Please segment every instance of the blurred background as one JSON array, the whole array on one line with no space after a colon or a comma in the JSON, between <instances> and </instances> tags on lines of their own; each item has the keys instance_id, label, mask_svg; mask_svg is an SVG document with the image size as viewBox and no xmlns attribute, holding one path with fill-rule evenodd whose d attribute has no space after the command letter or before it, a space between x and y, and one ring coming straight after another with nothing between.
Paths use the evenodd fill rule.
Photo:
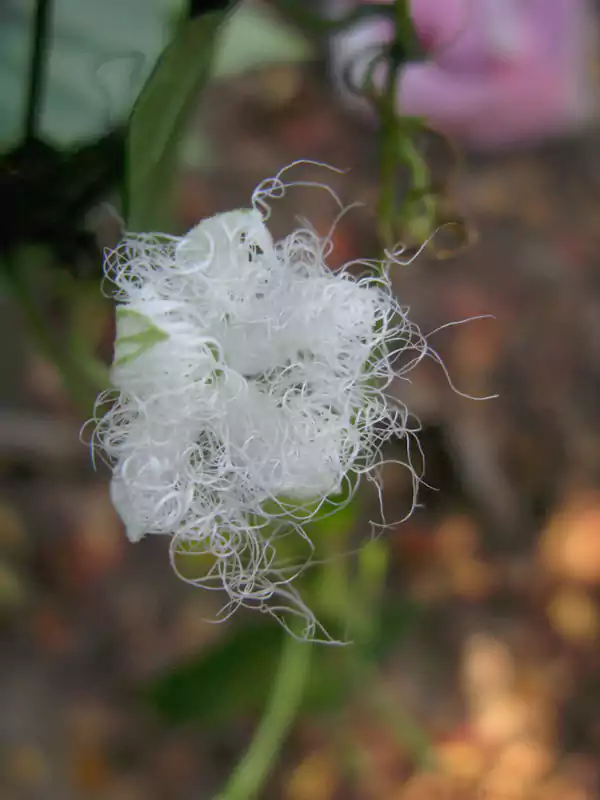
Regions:
<instances>
[{"instance_id":1,"label":"blurred background","mask_svg":"<svg viewBox=\"0 0 600 800\"><path fill-rule=\"evenodd\" d=\"M470 55L453 62L433 34L445 30L431 2L419 4L431 35L421 40L439 69L434 79L469 93L476 81L486 89L445 113L435 84L418 109L439 131L420 140L446 218L461 219L470 235L442 259L434 246L393 274L398 295L425 333L453 320L489 313L491 318L440 331L431 340L461 393L500 396L479 403L454 394L438 364L424 363L395 389L421 422L427 484L411 517L368 548L362 564L349 558L345 574L323 572L307 586L325 617L359 617L366 635L349 648L315 647L309 684L299 715L260 797L287 800L593 800L599 792L600 737L600 139L595 123L598 56L594 48L595 9L575 2L548 35L536 1L521 27L518 4L480 0L494 12L491 30L520 43L518 53L504 43L501 60L479 23L454 30L452 43L470 35ZM110 363L114 333L111 303L100 294L101 250L118 242L123 124L156 59L173 34L183 10L176 0L109 2L54 0L49 29L52 43L35 138L23 139L35 3L1 0L0 53L4 291L1 302L0 515L0 787L5 800L164 800L212 798L251 739L275 673L282 634L274 622L243 612L216 626L219 597L179 582L168 565L168 542L152 536L130 545L109 502L107 470L94 471L79 429L92 412L100 361ZM381 252L377 232L380 145L376 119L342 87L343 65L362 41L385 41L386 29L356 28L339 38L310 35L285 3L243 3L220 43L216 64L185 136L176 193L178 227L185 230L207 215L247 204L254 185L296 159L316 159L347 171L331 177L312 165L298 167L297 178L328 181L346 203L363 202L336 226L331 267ZM313 532L337 552L367 542L377 497L366 488L348 510ZM288 233L299 214L325 235L337 211L323 193L297 188L276 205L274 233ZM384 471L383 503L387 521L401 518L410 506L412 488L407 471L391 466ZM556 71L552 85L564 100L551 107L532 75L541 63ZM520 92L495 84L503 66ZM373 592L351 583L376 573ZM313 2L301 8L330 15L333 7ZM358 681L350 664L357 654L366 671ZM547 0L544 21L562 5ZM524 113L548 125L522 125ZM484 125L495 112L506 125Z\"/></svg>"}]
</instances>

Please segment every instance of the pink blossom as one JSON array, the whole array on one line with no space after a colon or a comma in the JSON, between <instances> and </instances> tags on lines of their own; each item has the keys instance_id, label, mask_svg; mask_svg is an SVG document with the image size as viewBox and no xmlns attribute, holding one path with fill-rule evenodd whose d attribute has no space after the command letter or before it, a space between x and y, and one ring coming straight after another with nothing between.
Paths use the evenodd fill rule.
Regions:
<instances>
[{"instance_id":1,"label":"pink blossom","mask_svg":"<svg viewBox=\"0 0 600 800\"><path fill-rule=\"evenodd\" d=\"M402 71L399 84L398 110L407 115L425 117L433 127L473 148L492 148L513 143L532 141L572 130L592 116L594 108L589 65L593 42L590 33L595 25L587 0L411 0L411 9L416 32L428 56L425 61L409 63ZM360 57L361 52L390 40L393 28L388 20L362 22L354 30L336 37L333 52L334 63L339 68Z\"/></svg>"}]
</instances>

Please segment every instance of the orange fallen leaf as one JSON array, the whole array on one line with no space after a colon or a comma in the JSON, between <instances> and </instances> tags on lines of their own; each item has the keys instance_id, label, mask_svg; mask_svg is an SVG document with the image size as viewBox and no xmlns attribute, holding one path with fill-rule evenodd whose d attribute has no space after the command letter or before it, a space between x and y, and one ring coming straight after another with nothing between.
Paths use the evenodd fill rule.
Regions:
<instances>
[{"instance_id":1,"label":"orange fallen leaf","mask_svg":"<svg viewBox=\"0 0 600 800\"><path fill-rule=\"evenodd\" d=\"M540 555L542 563L548 572L559 578L589 585L600 585L600 496L596 493L583 493L573 497L554 515L544 533L540 545Z\"/></svg>"}]
</instances>

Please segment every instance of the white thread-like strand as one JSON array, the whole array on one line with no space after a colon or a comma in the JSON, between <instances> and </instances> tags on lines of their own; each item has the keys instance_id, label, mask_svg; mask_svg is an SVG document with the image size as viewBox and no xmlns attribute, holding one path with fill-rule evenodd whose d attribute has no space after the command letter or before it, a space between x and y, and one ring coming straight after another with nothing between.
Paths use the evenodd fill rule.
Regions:
<instances>
[{"instance_id":1,"label":"white thread-like strand","mask_svg":"<svg viewBox=\"0 0 600 800\"><path fill-rule=\"evenodd\" d=\"M256 189L252 208L223 213L202 222L182 238L155 234L131 234L106 257L105 274L117 292L117 336L112 376L114 390L99 397L99 406L112 399L112 407L97 421L94 440L112 468L111 496L133 542L148 533L170 534L172 562L176 571L178 553L209 555L211 568L200 578L186 581L228 592L225 617L241 605L256 607L277 617L287 628L287 613L304 619L304 638L328 637L291 584L311 559L313 547L304 530L305 523L323 514L323 504L346 488L353 475L378 483L384 442L393 437L415 438L417 429L405 406L388 392L401 354L411 368L430 352L426 340L394 297L388 273L398 254L383 263L363 262L368 274L356 280L347 267L332 272L323 261L331 246L330 236L321 239L308 225L275 244L265 224L271 212L267 200L280 197L291 183L282 182L283 171ZM297 536L306 548L306 559L296 565L277 555L282 537ZM415 488L421 480L408 455Z\"/></svg>"}]
</instances>

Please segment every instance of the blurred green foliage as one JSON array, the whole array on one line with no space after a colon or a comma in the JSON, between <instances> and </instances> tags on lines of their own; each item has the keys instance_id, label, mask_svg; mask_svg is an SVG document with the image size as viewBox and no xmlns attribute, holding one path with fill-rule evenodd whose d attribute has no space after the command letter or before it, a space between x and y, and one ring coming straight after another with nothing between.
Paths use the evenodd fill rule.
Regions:
<instances>
[{"instance_id":1,"label":"blurred green foliage","mask_svg":"<svg viewBox=\"0 0 600 800\"><path fill-rule=\"evenodd\" d=\"M231 1L208 13L181 14L181 0L158 0L159 6L138 5L141 26L119 25L102 5L91 3L88 8L102 15L102 26L82 34L83 27L95 19L74 8L70 23L83 26L73 35L80 45L99 40L109 18L110 33L117 33L114 52L98 44L99 61L87 70L75 69L73 44L45 42L36 60L45 72L26 102L37 101L42 86L42 108L27 109L27 137L5 154L0 163L0 197L9 209L9 223L1 241L7 281L43 351L56 363L71 393L85 410L89 393L79 391L84 383L106 387L108 378L95 352L100 334L81 315L68 319L66 350L52 333L25 264L32 242L41 247L46 275L55 272L56 289L66 297L73 292L72 282L51 267L78 260L78 251L91 243L83 231L85 214L112 188L123 183L123 209L127 227L133 231L176 231L172 193L181 163L182 145L193 111L209 81L271 64L310 59L314 52L307 39L268 11ZM301 536L282 537L278 556L287 563L301 563L310 554L311 565L295 584L328 633L347 646L314 647L309 675L291 673L293 702L267 734L268 748L250 758L273 758L272 743L285 736L290 718L299 710L315 714L337 714L351 698L364 698L374 707L380 704L374 666L399 643L419 611L400 597L383 599L389 557L385 543L376 539L365 545L366 518L361 496L349 485L340 496L328 500L321 508L321 518L305 525L305 535L315 548L311 554ZM273 676L285 666L287 632L266 617L229 624L215 645L141 687L140 695L165 723L223 724L238 714L256 714L273 699ZM399 63L414 52L414 41L404 2L393 5L362 4L360 14L395 13L397 22L395 46L381 57L390 57L390 81L385 93L371 98L381 121L381 180L380 226L384 243L391 247L400 231L411 241L424 239L438 218L437 198L433 195L428 167L415 142L422 126L421 120L397 120L394 89ZM66 96L77 98L75 84L84 74L90 79L90 94L99 107L83 126L75 113L58 115ZM168 5L174 38L159 57L163 33L156 32L157 15L164 21ZM182 569L208 569L211 563L191 553L182 555ZM409 187L401 203L396 194L399 169L407 170ZM130 344L144 345L151 331L132 330ZM124 122L142 80L148 76L125 127ZM263 761L253 775L265 776L270 764ZM30 17L17 14L17 26ZM92 333L79 335L87 325Z\"/></svg>"},{"instance_id":2,"label":"blurred green foliage","mask_svg":"<svg viewBox=\"0 0 600 800\"><path fill-rule=\"evenodd\" d=\"M241 714L257 714L266 703L286 632L270 620L256 622L245 618L242 624L231 625L216 645L159 675L141 689L140 696L163 721L169 724L198 722L208 726L225 724ZM377 610L379 617L369 641L351 642L347 646L315 647L311 672L301 708L306 713L318 714L339 712L354 693L365 688L360 685L364 667L379 662L401 643L403 637L417 620L419 608L407 601L397 600Z\"/></svg>"}]
</instances>

